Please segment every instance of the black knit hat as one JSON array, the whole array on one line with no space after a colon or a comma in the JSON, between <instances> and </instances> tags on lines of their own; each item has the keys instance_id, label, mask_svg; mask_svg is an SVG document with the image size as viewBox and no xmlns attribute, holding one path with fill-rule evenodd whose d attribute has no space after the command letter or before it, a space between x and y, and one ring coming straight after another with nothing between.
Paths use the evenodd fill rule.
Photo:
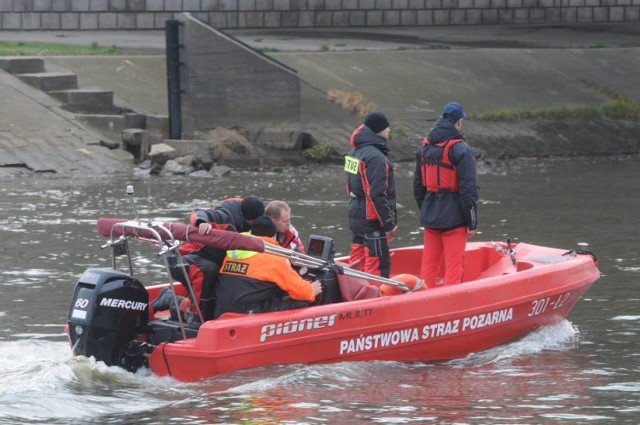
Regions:
<instances>
[{"instance_id":1,"label":"black knit hat","mask_svg":"<svg viewBox=\"0 0 640 425\"><path fill-rule=\"evenodd\" d=\"M262 236L273 237L277 234L277 229L275 224L272 219L266 216L261 216L256 219L251 228L251 234L255 236Z\"/></svg>"},{"instance_id":2,"label":"black knit hat","mask_svg":"<svg viewBox=\"0 0 640 425\"><path fill-rule=\"evenodd\" d=\"M374 133L378 133L384 130L390 126L389 122L386 116L381 112L374 112L367 115L364 121L364 125L370 128Z\"/></svg>"},{"instance_id":3,"label":"black knit hat","mask_svg":"<svg viewBox=\"0 0 640 425\"><path fill-rule=\"evenodd\" d=\"M263 215L265 208L264 203L258 198L254 196L248 196L243 199L241 203L241 209L243 216L245 220L253 220Z\"/></svg>"}]
</instances>

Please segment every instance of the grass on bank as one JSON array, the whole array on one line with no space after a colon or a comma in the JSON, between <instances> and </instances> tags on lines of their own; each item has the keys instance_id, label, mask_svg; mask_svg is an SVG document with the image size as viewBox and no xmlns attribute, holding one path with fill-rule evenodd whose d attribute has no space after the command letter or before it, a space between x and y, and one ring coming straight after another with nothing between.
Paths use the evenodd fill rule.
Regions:
<instances>
[{"instance_id":1,"label":"grass on bank","mask_svg":"<svg viewBox=\"0 0 640 425\"><path fill-rule=\"evenodd\" d=\"M59 44L55 44L28 42L10 42L0 41L0 56L63 56L86 55L110 55L121 54L121 49L114 45L108 46L102 46L94 41L90 45L86 46Z\"/></svg>"},{"instance_id":2,"label":"grass on bank","mask_svg":"<svg viewBox=\"0 0 640 425\"><path fill-rule=\"evenodd\" d=\"M508 109L503 109L486 113L472 115L473 119L488 121L515 121L523 119L593 119L604 118L625 120L640 121L640 103L631 100L621 93L615 91L605 87L600 86L594 82L586 80L577 80L593 90L606 96L610 99L609 101L598 105L575 105L529 111L516 111Z\"/></svg>"},{"instance_id":3,"label":"grass on bank","mask_svg":"<svg viewBox=\"0 0 640 425\"><path fill-rule=\"evenodd\" d=\"M355 91L343 91L334 89L330 89L327 93L327 98L331 101L339 105L353 114L359 116L364 116L376 109L376 104L367 100L363 93Z\"/></svg>"}]
</instances>

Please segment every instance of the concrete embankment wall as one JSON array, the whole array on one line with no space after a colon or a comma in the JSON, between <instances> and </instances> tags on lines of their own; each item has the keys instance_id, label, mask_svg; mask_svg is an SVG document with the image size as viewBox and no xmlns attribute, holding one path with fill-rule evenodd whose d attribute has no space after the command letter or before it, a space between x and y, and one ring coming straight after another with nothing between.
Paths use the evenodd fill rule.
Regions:
<instances>
[{"instance_id":1,"label":"concrete embankment wall","mask_svg":"<svg viewBox=\"0 0 640 425\"><path fill-rule=\"evenodd\" d=\"M253 28L370 27L517 24L549 24L640 21L640 0L1 0L0 5L0 30L72 30L163 29L166 20L173 19L182 12L190 12L198 19L219 29Z\"/></svg>"}]
</instances>

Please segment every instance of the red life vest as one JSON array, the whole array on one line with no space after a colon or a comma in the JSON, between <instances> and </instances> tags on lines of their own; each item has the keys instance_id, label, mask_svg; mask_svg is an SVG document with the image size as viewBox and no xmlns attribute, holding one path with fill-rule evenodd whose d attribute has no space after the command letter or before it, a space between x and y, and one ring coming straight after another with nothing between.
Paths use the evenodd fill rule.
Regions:
<instances>
[{"instance_id":1,"label":"red life vest","mask_svg":"<svg viewBox=\"0 0 640 425\"><path fill-rule=\"evenodd\" d=\"M465 140L461 139L455 139L447 140L437 144L431 144L425 137L421 151L421 174L423 186L430 192L458 192L458 177L457 168L450 160L449 153L454 145ZM424 153L428 145L443 148L440 158L425 158Z\"/></svg>"}]
</instances>

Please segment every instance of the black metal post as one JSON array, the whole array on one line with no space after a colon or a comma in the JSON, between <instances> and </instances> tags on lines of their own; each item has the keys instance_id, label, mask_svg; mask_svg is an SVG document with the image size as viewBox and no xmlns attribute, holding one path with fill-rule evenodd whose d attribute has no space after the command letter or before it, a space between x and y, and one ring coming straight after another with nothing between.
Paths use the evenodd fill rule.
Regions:
<instances>
[{"instance_id":1,"label":"black metal post","mask_svg":"<svg viewBox=\"0 0 640 425\"><path fill-rule=\"evenodd\" d=\"M181 94L180 71L180 54L179 31L180 21L176 20L168 20L165 22L166 44L166 59L167 67L168 89L169 130L171 139L182 139L181 116Z\"/></svg>"}]
</instances>

